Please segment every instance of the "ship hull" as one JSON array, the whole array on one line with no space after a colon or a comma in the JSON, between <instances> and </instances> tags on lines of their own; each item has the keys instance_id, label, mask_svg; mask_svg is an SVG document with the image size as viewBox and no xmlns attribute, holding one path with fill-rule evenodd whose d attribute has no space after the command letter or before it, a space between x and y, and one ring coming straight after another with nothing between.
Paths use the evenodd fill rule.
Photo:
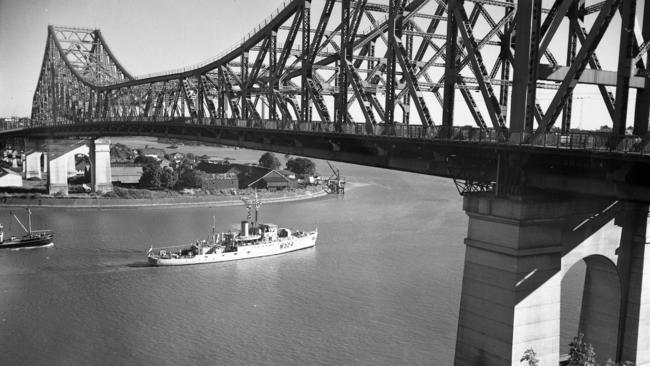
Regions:
<instances>
[{"instance_id":1,"label":"ship hull","mask_svg":"<svg viewBox=\"0 0 650 366\"><path fill-rule=\"evenodd\" d=\"M29 238L20 238L12 240L7 240L0 244L0 249L13 249L30 248L34 248L45 247L53 245L54 235L46 235L41 237Z\"/></svg>"},{"instance_id":2,"label":"ship hull","mask_svg":"<svg viewBox=\"0 0 650 366\"><path fill-rule=\"evenodd\" d=\"M269 243L265 243L238 247L236 251L228 252L222 252L207 254L199 254L191 257L187 256L183 256L178 258L163 258L157 255L147 255L148 263L153 266L177 266L213 263L254 258L282 254L316 246L317 232L311 232L304 236L300 237L296 237Z\"/></svg>"}]
</instances>

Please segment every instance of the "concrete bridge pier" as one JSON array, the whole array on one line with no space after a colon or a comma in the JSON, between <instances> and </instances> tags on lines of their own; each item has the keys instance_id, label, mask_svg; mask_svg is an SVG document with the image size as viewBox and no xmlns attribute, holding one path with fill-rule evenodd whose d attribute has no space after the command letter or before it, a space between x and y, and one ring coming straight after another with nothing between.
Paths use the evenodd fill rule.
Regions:
<instances>
[{"instance_id":1,"label":"concrete bridge pier","mask_svg":"<svg viewBox=\"0 0 650 366\"><path fill-rule=\"evenodd\" d=\"M520 365L520 359L526 349L533 348L542 365L558 365L560 352L560 315L562 277L575 263L584 260L587 265L579 331L585 334L586 341L594 345L599 363L604 363L607 359L633 361L637 365L650 365L650 266L643 265L650 260L650 251L645 250L646 242L648 206L542 195L531 197L496 198L493 194L478 193L464 195L464 208L469 217L465 264L458 325L455 365Z\"/></svg>"},{"instance_id":2,"label":"concrete bridge pier","mask_svg":"<svg viewBox=\"0 0 650 366\"><path fill-rule=\"evenodd\" d=\"M99 139L88 141L82 141L71 144L69 143L58 144L51 142L46 145L50 151L49 169L48 178L48 190L50 194L55 194L68 195L68 177L76 173L75 164L75 155L80 154L88 155L91 167L91 190L95 192L107 192L112 191L112 181L110 161L110 140L106 139Z\"/></svg>"},{"instance_id":3,"label":"concrete bridge pier","mask_svg":"<svg viewBox=\"0 0 650 366\"><path fill-rule=\"evenodd\" d=\"M47 175L48 169L48 156L47 152L33 150L25 152L23 159L23 165L22 170L24 179L35 178L41 179Z\"/></svg>"},{"instance_id":4,"label":"concrete bridge pier","mask_svg":"<svg viewBox=\"0 0 650 366\"><path fill-rule=\"evenodd\" d=\"M113 190L112 185L112 178L110 160L110 139L104 138L92 140L90 148L91 174L91 187L94 192L110 192Z\"/></svg>"},{"instance_id":5,"label":"concrete bridge pier","mask_svg":"<svg viewBox=\"0 0 650 366\"><path fill-rule=\"evenodd\" d=\"M55 157L49 161L48 186L48 193L53 194L68 195L68 168L67 168L69 160L67 156L61 156ZM74 155L74 152L71 153Z\"/></svg>"}]
</instances>

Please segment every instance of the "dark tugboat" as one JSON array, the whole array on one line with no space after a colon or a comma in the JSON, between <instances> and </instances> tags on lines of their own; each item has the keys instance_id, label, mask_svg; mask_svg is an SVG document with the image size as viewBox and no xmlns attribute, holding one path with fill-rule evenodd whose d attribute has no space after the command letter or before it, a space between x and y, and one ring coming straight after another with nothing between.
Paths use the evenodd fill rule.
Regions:
<instances>
[{"instance_id":1,"label":"dark tugboat","mask_svg":"<svg viewBox=\"0 0 650 366\"><path fill-rule=\"evenodd\" d=\"M28 209L28 213L29 217L28 222L28 227L27 229L13 212L10 213L26 233L26 234L20 237L12 236L5 238L3 228L3 227L0 223L0 249L11 249L30 248L47 247L53 245L54 233L50 230L32 230L31 223L31 210Z\"/></svg>"}]
</instances>

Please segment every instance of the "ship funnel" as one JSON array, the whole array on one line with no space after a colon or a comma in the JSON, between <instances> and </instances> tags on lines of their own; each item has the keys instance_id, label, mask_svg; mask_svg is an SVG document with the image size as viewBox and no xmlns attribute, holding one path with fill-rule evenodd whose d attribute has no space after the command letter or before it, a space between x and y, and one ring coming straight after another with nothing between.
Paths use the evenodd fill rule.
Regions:
<instances>
[{"instance_id":1,"label":"ship funnel","mask_svg":"<svg viewBox=\"0 0 650 366\"><path fill-rule=\"evenodd\" d=\"M248 236L249 232L249 222L247 221L241 221L241 231L240 235L243 236Z\"/></svg>"}]
</instances>

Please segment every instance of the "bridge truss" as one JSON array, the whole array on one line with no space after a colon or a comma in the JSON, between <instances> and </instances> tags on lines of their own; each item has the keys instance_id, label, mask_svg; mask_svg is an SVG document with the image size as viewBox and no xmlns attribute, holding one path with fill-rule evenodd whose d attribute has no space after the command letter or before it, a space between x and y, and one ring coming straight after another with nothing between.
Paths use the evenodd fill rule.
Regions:
<instances>
[{"instance_id":1,"label":"bridge truss","mask_svg":"<svg viewBox=\"0 0 650 366\"><path fill-rule=\"evenodd\" d=\"M387 4L360 0L290 0L234 47L211 60L185 69L141 77L131 76L111 52L100 31L50 26L39 80L33 101L32 118L36 125L115 119L177 120L182 118L268 120L333 123L337 130L350 123L364 124L369 132L379 125L416 124L442 135L446 127L471 124L482 130L502 132L505 139L514 135L530 139L557 128L566 133L571 129L572 93L578 84L594 85L607 109L614 135L625 134L630 90L636 89L634 133L643 136L648 128L650 97L647 91L646 53L650 46L650 17L642 17L637 8L647 14L650 7L633 0L584 1L580 0L389 0ZM611 55L615 49L618 59L616 70L603 70L597 54ZM616 46L601 41L607 32L618 34ZM553 97L544 102L537 97L542 90ZM467 118L455 123L459 115Z\"/></svg>"}]
</instances>

